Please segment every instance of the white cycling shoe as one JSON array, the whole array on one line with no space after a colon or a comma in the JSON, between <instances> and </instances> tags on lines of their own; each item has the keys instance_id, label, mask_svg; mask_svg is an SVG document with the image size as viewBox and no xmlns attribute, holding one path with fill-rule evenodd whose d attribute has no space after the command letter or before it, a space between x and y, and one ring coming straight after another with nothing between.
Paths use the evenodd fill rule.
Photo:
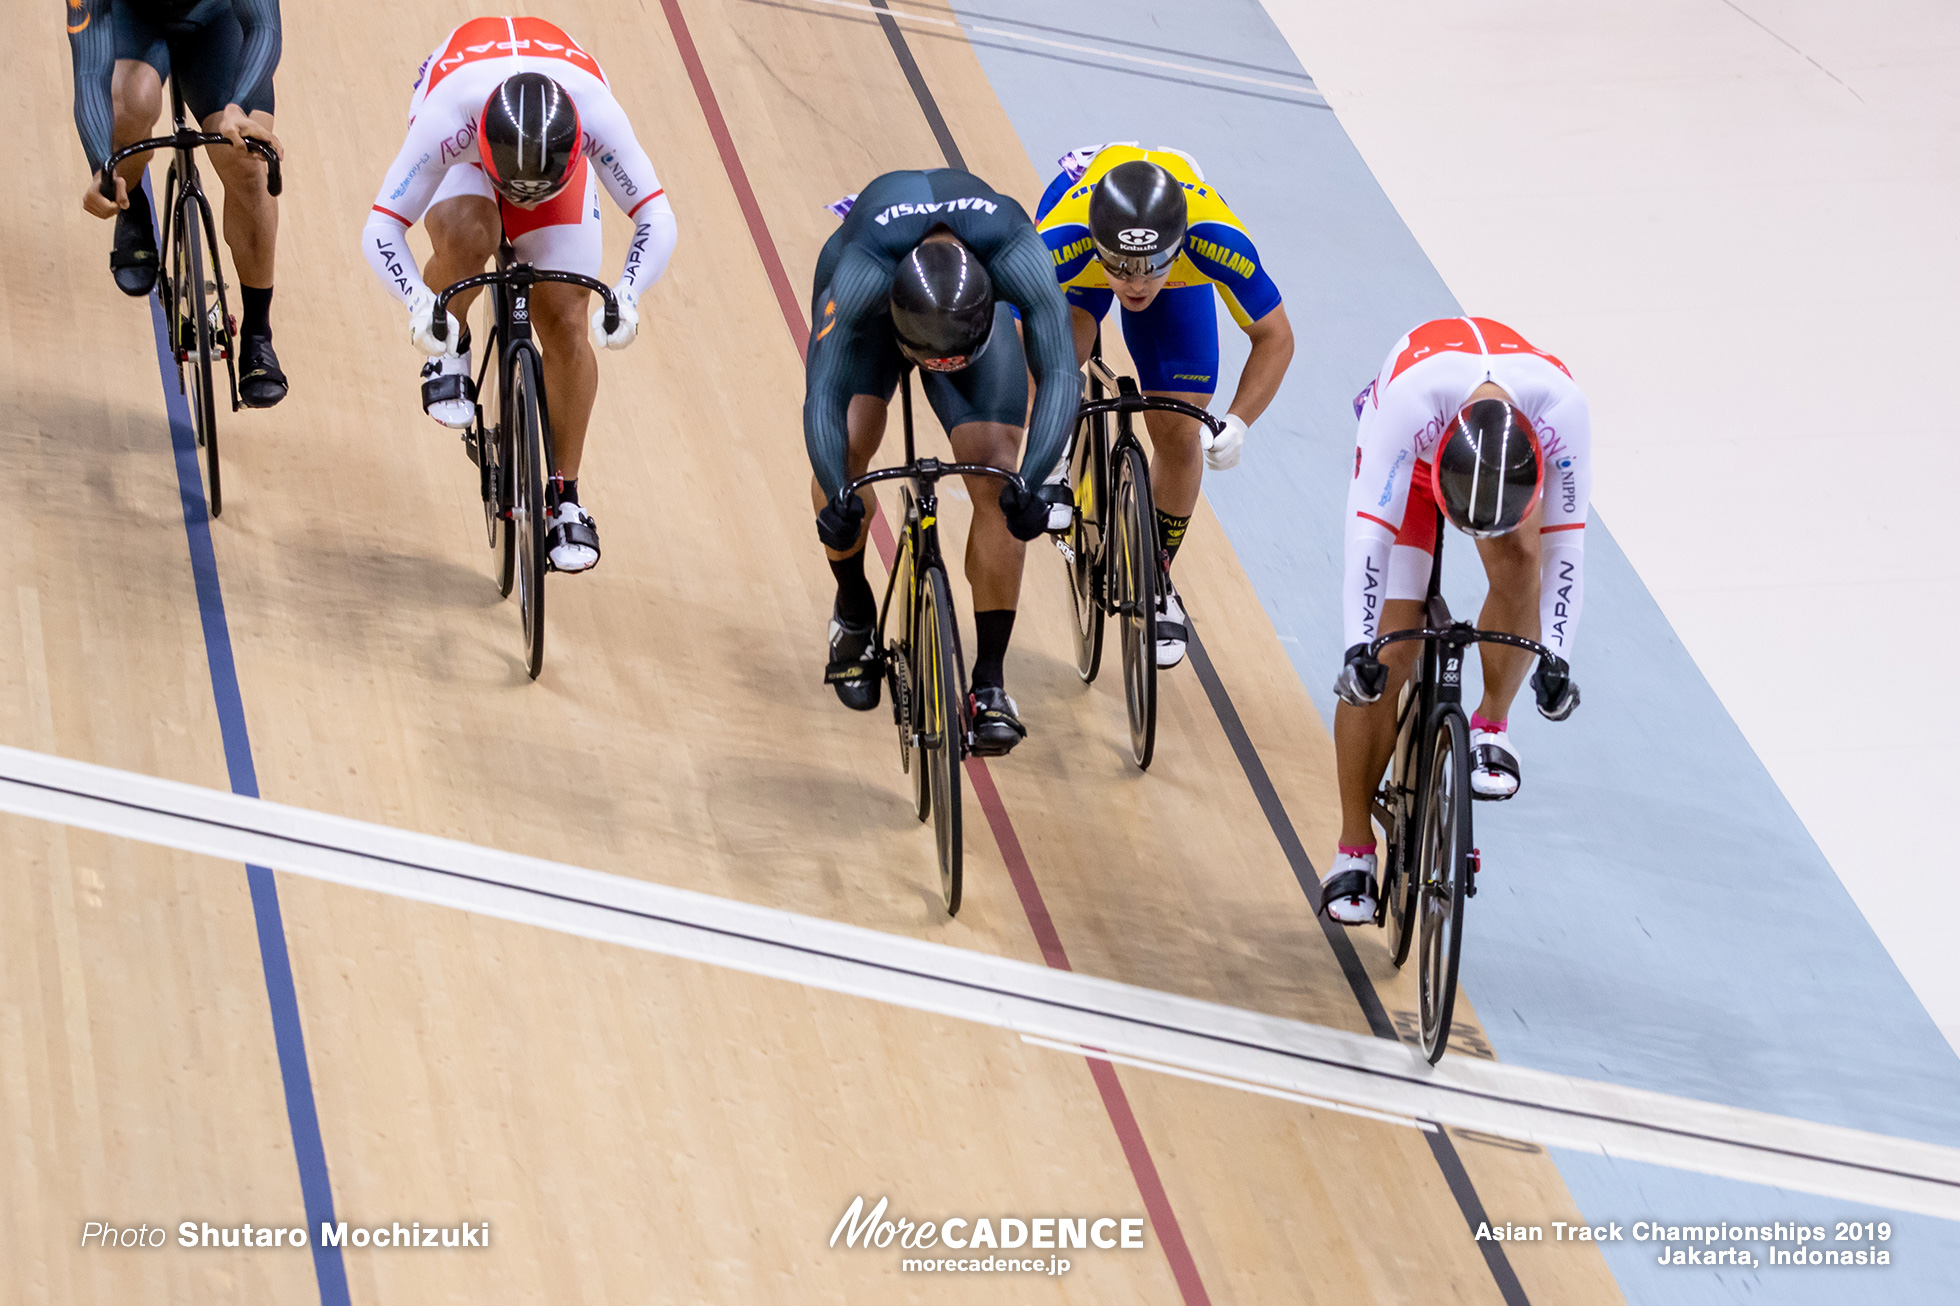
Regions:
<instances>
[{"instance_id":1,"label":"white cycling shoe","mask_svg":"<svg viewBox=\"0 0 1960 1306\"><path fill-rule=\"evenodd\" d=\"M1374 852L1363 854L1342 853L1337 856L1331 869L1321 880L1321 910L1341 925L1356 926L1372 923L1376 910L1378 858Z\"/></svg>"},{"instance_id":2,"label":"white cycling shoe","mask_svg":"<svg viewBox=\"0 0 1960 1306\"><path fill-rule=\"evenodd\" d=\"M1473 729L1470 733L1471 759L1471 786L1474 799L1486 801L1502 801L1510 798L1518 792L1521 780L1517 757L1506 732Z\"/></svg>"},{"instance_id":3,"label":"white cycling shoe","mask_svg":"<svg viewBox=\"0 0 1960 1306\"><path fill-rule=\"evenodd\" d=\"M1186 654L1189 635L1188 619L1182 607L1178 594L1173 585L1164 596L1156 622L1156 663L1159 669L1168 669L1180 664Z\"/></svg>"},{"instance_id":4,"label":"white cycling shoe","mask_svg":"<svg viewBox=\"0 0 1960 1306\"><path fill-rule=\"evenodd\" d=\"M547 520L547 540L551 567L558 572L576 573L591 569L599 561L600 552L595 522L582 506L574 502L561 502Z\"/></svg>"},{"instance_id":5,"label":"white cycling shoe","mask_svg":"<svg viewBox=\"0 0 1960 1306\"><path fill-rule=\"evenodd\" d=\"M425 412L440 424L451 429L464 430L473 425L476 413L475 392L470 353L428 358L421 370L423 407Z\"/></svg>"}]
</instances>

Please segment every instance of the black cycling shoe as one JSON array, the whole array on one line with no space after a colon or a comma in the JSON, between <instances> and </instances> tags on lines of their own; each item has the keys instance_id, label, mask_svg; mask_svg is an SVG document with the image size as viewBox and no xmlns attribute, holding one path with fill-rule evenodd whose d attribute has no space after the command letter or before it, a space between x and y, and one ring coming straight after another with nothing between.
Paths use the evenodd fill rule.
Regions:
<instances>
[{"instance_id":1,"label":"black cycling shoe","mask_svg":"<svg viewBox=\"0 0 1960 1306\"><path fill-rule=\"evenodd\" d=\"M137 219L132 210L120 211L116 221L110 264L113 278L119 290L131 297L144 298L151 293L157 282L159 259L153 228L149 221Z\"/></svg>"},{"instance_id":2,"label":"black cycling shoe","mask_svg":"<svg viewBox=\"0 0 1960 1306\"><path fill-rule=\"evenodd\" d=\"M240 402L248 408L269 408L280 402L288 392L288 381L280 367L269 337L247 336L244 340L238 386Z\"/></svg>"},{"instance_id":3,"label":"black cycling shoe","mask_svg":"<svg viewBox=\"0 0 1960 1306\"><path fill-rule=\"evenodd\" d=\"M833 686L839 699L846 707L859 711L869 711L879 706L883 671L872 646L875 640L875 629L870 625L855 627L846 624L833 613L829 628L829 661L826 668L825 681Z\"/></svg>"},{"instance_id":4,"label":"black cycling shoe","mask_svg":"<svg viewBox=\"0 0 1960 1306\"><path fill-rule=\"evenodd\" d=\"M972 741L970 751L972 755L983 757L1005 756L1028 734L1018 717L1016 706L1003 687L987 686L973 690L969 695Z\"/></svg>"}]
</instances>

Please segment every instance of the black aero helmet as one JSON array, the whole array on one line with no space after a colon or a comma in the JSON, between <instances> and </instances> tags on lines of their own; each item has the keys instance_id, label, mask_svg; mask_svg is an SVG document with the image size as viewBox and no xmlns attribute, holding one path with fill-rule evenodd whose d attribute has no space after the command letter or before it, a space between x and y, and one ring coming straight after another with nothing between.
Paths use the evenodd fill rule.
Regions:
<instances>
[{"instance_id":1,"label":"black aero helmet","mask_svg":"<svg viewBox=\"0 0 1960 1306\"><path fill-rule=\"evenodd\" d=\"M1123 277L1153 277L1168 268L1181 250L1187 226L1187 203L1182 184L1165 168L1145 160L1131 160L1112 169L1094 186L1089 205L1090 227L1099 258L1107 270Z\"/></svg>"},{"instance_id":2,"label":"black aero helmet","mask_svg":"<svg viewBox=\"0 0 1960 1306\"><path fill-rule=\"evenodd\" d=\"M1477 538L1502 535L1516 529L1530 514L1542 490L1543 476L1540 444L1527 418L1514 405L1495 397L1476 400L1464 406L1442 435L1433 462L1435 496L1448 521Z\"/></svg>"},{"instance_id":3,"label":"black aero helmet","mask_svg":"<svg viewBox=\"0 0 1960 1306\"><path fill-rule=\"evenodd\" d=\"M563 189L575 170L581 143L581 125L575 104L561 85L543 74L528 72L509 77L488 97L478 124L480 161L494 188L507 200L532 205L547 200Z\"/></svg>"},{"instance_id":4,"label":"black aero helmet","mask_svg":"<svg viewBox=\"0 0 1960 1306\"><path fill-rule=\"evenodd\" d=\"M965 368L979 357L990 339L995 314L992 280L978 258L957 239L924 241L898 263L890 295L891 316L902 353L918 365L931 371L950 372Z\"/></svg>"}]
</instances>

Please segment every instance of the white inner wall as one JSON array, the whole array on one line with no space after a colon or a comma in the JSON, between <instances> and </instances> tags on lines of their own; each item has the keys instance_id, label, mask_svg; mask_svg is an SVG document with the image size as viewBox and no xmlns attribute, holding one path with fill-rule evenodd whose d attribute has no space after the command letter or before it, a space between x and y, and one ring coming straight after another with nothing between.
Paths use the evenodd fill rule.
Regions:
<instances>
[{"instance_id":1,"label":"white inner wall","mask_svg":"<svg viewBox=\"0 0 1960 1306\"><path fill-rule=\"evenodd\" d=\"M1267 8L1465 310L1504 321L1566 362L1592 402L1597 462L1594 502L1690 651L1943 1031L1960 1050L1960 852L1948 824L1960 806L1960 710L1940 663L1960 645L1960 469L1950 350L1960 339L1960 7L1923 0L1881 0L1870 7L1791 0L1616 0L1609 3L1265 0Z\"/></svg>"}]
</instances>

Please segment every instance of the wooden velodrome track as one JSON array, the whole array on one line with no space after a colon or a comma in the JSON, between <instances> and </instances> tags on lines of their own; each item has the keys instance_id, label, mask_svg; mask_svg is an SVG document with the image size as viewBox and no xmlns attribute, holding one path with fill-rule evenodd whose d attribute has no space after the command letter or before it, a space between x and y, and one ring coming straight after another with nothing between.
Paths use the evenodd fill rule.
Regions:
<instances>
[{"instance_id":1,"label":"wooden velodrome track","mask_svg":"<svg viewBox=\"0 0 1960 1306\"><path fill-rule=\"evenodd\" d=\"M565 0L544 11L601 59L675 201L682 243L631 351L606 358L584 485L607 542L598 573L551 582L546 672L526 681L514 609L495 598L470 468L453 438L420 416L402 314L361 265L357 239L377 177L398 144L414 69L463 5L287 4L279 125L288 153L274 322L294 393L272 413L225 416L226 513L210 530L258 788L266 798L1040 962L1364 1032L1371 985L1389 1014L1413 1005L1371 932L1355 939L1359 989L1314 918L1278 829L1321 863L1335 835L1331 744L1221 532L1203 509L1179 568L1216 682L1190 665L1166 676L1157 763L1146 777L1130 766L1116 678L1084 690L1072 671L1061 564L1034 547L1008 676L1032 737L968 788L968 903L956 922L940 910L929 835L912 820L887 717L843 712L818 674L831 585L813 533L800 428L802 307L832 201L882 171L943 160L887 34L866 13L732 0L639 5ZM1604 1261L1585 1245L1478 1246L1466 1215L1530 1223L1579 1217L1550 1159L1537 1148L1397 1127L1029 1047L1004 1032L285 876L278 892L331 1198L341 1220L491 1221L488 1252L347 1251L352 1301L1617 1302ZM240 866L6 817L0 879L0 1302L306 1302L323 1296L303 1252L79 1250L83 1221L301 1224L302 1199L251 894ZM118 296L103 272L110 228L81 216L67 55L48 0L0 15L17 67L7 99L23 170L1 211L6 339L0 456L18 508L0 542L12 593L0 595L0 741L223 789L231 785L148 309ZM1067 1277L899 1274L896 1255L826 1248L837 1217L858 1193L911 1213L1151 1215L1146 1252L1079 1252ZM969 47L914 30L906 43L969 168L1031 204L1040 183ZM1479 1052L1474 1011L1461 1011L1459 1056ZM739 202L732 166L752 186L758 226ZM787 305L766 266L771 246L787 272ZM609 208L609 274L625 229Z\"/></svg>"}]
</instances>

